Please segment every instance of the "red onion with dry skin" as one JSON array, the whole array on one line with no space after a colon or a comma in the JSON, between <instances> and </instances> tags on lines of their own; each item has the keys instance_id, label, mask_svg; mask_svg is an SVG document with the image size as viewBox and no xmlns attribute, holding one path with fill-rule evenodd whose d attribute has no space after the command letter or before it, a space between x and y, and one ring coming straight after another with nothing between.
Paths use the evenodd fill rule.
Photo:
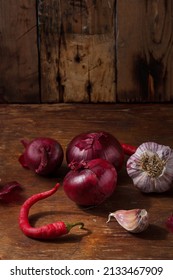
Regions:
<instances>
[{"instance_id":1,"label":"red onion with dry skin","mask_svg":"<svg viewBox=\"0 0 173 280\"><path fill-rule=\"evenodd\" d=\"M24 168L27 168L33 171L39 175L49 175L53 173L61 166L63 159L64 155L63 150L59 142L53 139L49 138L39 137L41 138L36 138L31 141L31 142L24 140L21 141L25 148L25 150L23 154L19 157L19 161Z\"/></svg>"},{"instance_id":2,"label":"red onion with dry skin","mask_svg":"<svg viewBox=\"0 0 173 280\"><path fill-rule=\"evenodd\" d=\"M124 153L120 143L119 142L114 136L107 132L101 131L97 132L83 133L78 135L71 140L67 147L66 154L66 159L68 164L73 161L78 162L82 160L87 161L97 158L102 158L112 163L117 170L118 171L120 170L123 164L124 160Z\"/></svg>"},{"instance_id":3,"label":"red onion with dry skin","mask_svg":"<svg viewBox=\"0 0 173 280\"><path fill-rule=\"evenodd\" d=\"M70 165L71 169L64 178L63 183L64 190L67 196L73 201L79 205L84 206L95 206L100 204L113 194L116 188L117 178L117 174L116 170L113 165L109 162L103 159L98 158L87 162L83 161L79 163L71 163Z\"/></svg>"}]
</instances>

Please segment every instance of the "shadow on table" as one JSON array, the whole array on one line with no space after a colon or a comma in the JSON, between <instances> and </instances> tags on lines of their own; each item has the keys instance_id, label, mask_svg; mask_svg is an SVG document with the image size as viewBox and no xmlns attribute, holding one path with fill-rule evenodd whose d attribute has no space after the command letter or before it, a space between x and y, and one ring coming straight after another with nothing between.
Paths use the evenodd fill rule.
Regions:
<instances>
[{"instance_id":1,"label":"shadow on table","mask_svg":"<svg viewBox=\"0 0 173 280\"><path fill-rule=\"evenodd\" d=\"M135 237L140 239L151 240L165 240L168 233L168 230L165 229L156 225L152 224L150 224L147 230L143 232L142 232L139 234L135 234Z\"/></svg>"}]
</instances>

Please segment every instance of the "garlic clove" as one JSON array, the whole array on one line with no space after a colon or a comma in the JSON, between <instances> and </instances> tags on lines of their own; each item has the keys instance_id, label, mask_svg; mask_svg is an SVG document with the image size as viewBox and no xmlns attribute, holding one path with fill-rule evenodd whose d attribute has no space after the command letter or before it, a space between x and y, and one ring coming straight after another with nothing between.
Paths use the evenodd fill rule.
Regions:
<instances>
[{"instance_id":1,"label":"garlic clove","mask_svg":"<svg viewBox=\"0 0 173 280\"><path fill-rule=\"evenodd\" d=\"M146 230L149 225L149 219L148 212L144 209L132 209L130 210L119 210L109 214L107 222L109 222L112 216L113 217L114 217L119 224L125 229L130 232L134 233L138 233L143 231Z\"/></svg>"}]
</instances>

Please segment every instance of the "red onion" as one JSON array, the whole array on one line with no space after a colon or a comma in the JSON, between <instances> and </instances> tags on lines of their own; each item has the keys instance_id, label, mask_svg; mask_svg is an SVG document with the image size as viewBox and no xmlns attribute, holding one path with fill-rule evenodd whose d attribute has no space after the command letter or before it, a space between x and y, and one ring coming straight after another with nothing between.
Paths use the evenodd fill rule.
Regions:
<instances>
[{"instance_id":1,"label":"red onion","mask_svg":"<svg viewBox=\"0 0 173 280\"><path fill-rule=\"evenodd\" d=\"M123 164L124 160L124 153L120 143L119 142L114 136L107 132L103 132L98 132L85 133L78 135L72 139L70 143L68 144L66 152L66 159L68 164L73 161L80 162L81 160L88 161L97 158L102 158L107 160L114 165L114 167L118 170L120 170Z\"/></svg>"},{"instance_id":2,"label":"red onion","mask_svg":"<svg viewBox=\"0 0 173 280\"><path fill-rule=\"evenodd\" d=\"M63 184L64 190L66 194L70 199L78 204L78 205L89 206L97 205L101 203L106 199L111 196L114 191L116 187L117 179L117 174L116 170L113 165L109 162L103 159L98 158L87 162L83 161L79 163L71 163L70 166L72 169L67 174L64 179Z\"/></svg>"},{"instance_id":3,"label":"red onion","mask_svg":"<svg viewBox=\"0 0 173 280\"><path fill-rule=\"evenodd\" d=\"M40 175L48 175L53 173L61 166L63 159L64 155L63 150L60 144L55 140L50 138L46 138L40 137L41 138L36 138L30 142L23 140L21 141L25 148L25 150L23 154L19 157L19 161L23 167L27 168L34 171L36 173Z\"/></svg>"}]
</instances>

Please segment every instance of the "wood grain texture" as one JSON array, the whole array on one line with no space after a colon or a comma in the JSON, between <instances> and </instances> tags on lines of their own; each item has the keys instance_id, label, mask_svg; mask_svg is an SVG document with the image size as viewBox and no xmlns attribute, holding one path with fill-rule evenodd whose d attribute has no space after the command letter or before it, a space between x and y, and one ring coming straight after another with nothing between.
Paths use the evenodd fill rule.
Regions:
<instances>
[{"instance_id":1,"label":"wood grain texture","mask_svg":"<svg viewBox=\"0 0 173 280\"><path fill-rule=\"evenodd\" d=\"M104 102L108 103L159 102L173 102L173 68L172 64L173 58L173 0L104 0L57 0L30 0L9 1L1 0L0 5L0 103L68 103L72 102L81 103L99 103Z\"/></svg>"},{"instance_id":2,"label":"wood grain texture","mask_svg":"<svg viewBox=\"0 0 173 280\"><path fill-rule=\"evenodd\" d=\"M42 242L28 238L18 229L18 216L21 204L25 199L33 194L50 189L58 181L62 183L64 177L68 170L65 159L62 167L56 176L50 178L36 176L31 171L22 168L18 162L18 156L24 151L20 142L22 138L32 139L39 136L48 136L59 140L65 152L68 142L77 134L91 130L104 130L110 132L121 141L130 143L134 145L138 145L146 141L152 141L171 146L173 142L172 134L173 128L173 105L141 105L85 104L52 104L50 105L0 105L0 112L1 128L3 132L0 136L0 170L1 184L13 180L19 181L23 185L22 201L17 204L4 205L0 203L1 218L0 223L0 259L51 259L68 259L72 260L83 259L110 259L114 260L119 259L173 259L173 234L167 231L165 224L166 219L172 212L173 189L166 193L160 194L143 194L133 186L131 179L127 175L125 165L119 175L117 188L112 196L104 203L98 207L87 209L79 207L67 198L62 188L54 195L48 199L41 201L32 207L30 213L30 220L33 226L38 226L58 220L63 220L67 222L83 221L88 231L82 231L75 227L70 234L54 241ZM122 229L115 221L106 224L108 213L120 209L147 208L150 216L150 225L147 231L140 234L131 234Z\"/></svg>"},{"instance_id":3,"label":"wood grain texture","mask_svg":"<svg viewBox=\"0 0 173 280\"><path fill-rule=\"evenodd\" d=\"M161 0L159 1L153 0L151 1L147 1L146 8L145 20L144 39L144 48L146 60L149 68L149 74L151 78L151 83L149 83L149 89L148 96L151 101L173 101L173 85L172 81L173 73L173 18L173 1Z\"/></svg>"},{"instance_id":4,"label":"wood grain texture","mask_svg":"<svg viewBox=\"0 0 173 280\"><path fill-rule=\"evenodd\" d=\"M37 103L40 101L39 94L38 67L37 37L36 10L36 5L35 1L23 0L25 1L8 1L2 0L0 3L0 102L7 103L19 102L28 103Z\"/></svg>"},{"instance_id":5,"label":"wood grain texture","mask_svg":"<svg viewBox=\"0 0 173 280\"><path fill-rule=\"evenodd\" d=\"M81 1L77 0L71 1L45 1L41 0L38 5L39 15L39 19L41 63L42 98L43 102L111 102L115 101L115 38L114 34L115 28L115 0L107 1Z\"/></svg>"},{"instance_id":6,"label":"wood grain texture","mask_svg":"<svg viewBox=\"0 0 173 280\"><path fill-rule=\"evenodd\" d=\"M42 102L60 102L59 69L60 46L61 30L61 16L60 1L52 0L44 1L46 0L38 0L38 17L39 39L40 61L41 92L41 98Z\"/></svg>"},{"instance_id":7,"label":"wood grain texture","mask_svg":"<svg viewBox=\"0 0 173 280\"><path fill-rule=\"evenodd\" d=\"M173 50L172 46L173 34L173 19L172 15L173 11L173 1L161 0L144 0L140 1L134 0L125 0L121 1L117 1L117 73L117 98L119 101L132 102L155 102L172 101L172 54Z\"/></svg>"}]
</instances>

